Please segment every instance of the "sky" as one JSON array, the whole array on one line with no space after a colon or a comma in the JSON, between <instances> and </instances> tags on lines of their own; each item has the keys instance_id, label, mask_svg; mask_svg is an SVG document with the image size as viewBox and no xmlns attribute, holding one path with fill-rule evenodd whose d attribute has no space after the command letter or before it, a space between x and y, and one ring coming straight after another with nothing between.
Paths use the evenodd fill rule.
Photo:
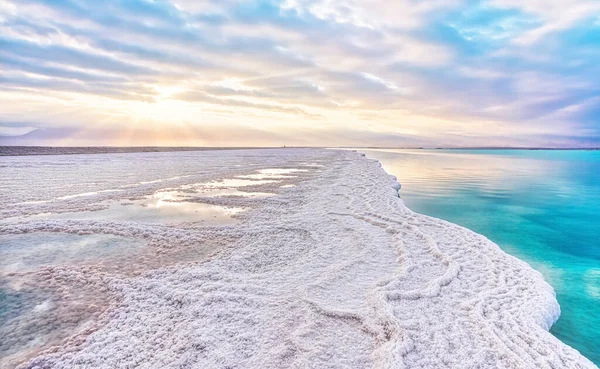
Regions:
<instances>
[{"instance_id":1,"label":"sky","mask_svg":"<svg viewBox=\"0 0 600 369\"><path fill-rule=\"evenodd\" d=\"M438 0L288 0L282 1L258 0L0 0L0 144L75 146L101 145L264 146L374 146L397 147L433 146L600 147L600 0L490 0L486 1Z\"/></svg>"}]
</instances>

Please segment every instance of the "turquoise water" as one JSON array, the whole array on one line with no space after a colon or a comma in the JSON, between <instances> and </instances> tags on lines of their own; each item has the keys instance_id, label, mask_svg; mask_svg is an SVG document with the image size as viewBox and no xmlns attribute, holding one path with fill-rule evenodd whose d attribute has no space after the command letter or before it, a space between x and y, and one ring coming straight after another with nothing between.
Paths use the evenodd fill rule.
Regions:
<instances>
[{"instance_id":1,"label":"turquoise water","mask_svg":"<svg viewBox=\"0 0 600 369\"><path fill-rule=\"evenodd\" d=\"M578 350L596 364L600 366L600 151L504 150L361 150L369 157L380 161L388 173L397 176L402 186L400 194L409 208L415 211L459 224L486 236L507 252L527 262L542 273L547 281L554 287L563 314L550 331L557 337Z\"/></svg>"}]
</instances>

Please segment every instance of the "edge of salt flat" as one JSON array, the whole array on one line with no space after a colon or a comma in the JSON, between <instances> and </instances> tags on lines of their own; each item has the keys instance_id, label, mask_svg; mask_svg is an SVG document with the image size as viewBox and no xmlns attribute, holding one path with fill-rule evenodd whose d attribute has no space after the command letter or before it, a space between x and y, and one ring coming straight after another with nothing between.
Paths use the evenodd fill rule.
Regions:
<instances>
[{"instance_id":1,"label":"edge of salt flat","mask_svg":"<svg viewBox=\"0 0 600 369\"><path fill-rule=\"evenodd\" d=\"M114 280L110 288L123 297L118 307L108 312L106 324L89 336L81 346L43 355L30 361L25 367L195 367L214 368L232 367L409 368L596 368L591 362L547 332L561 313L552 287L526 263L506 253L483 236L452 223L411 212L397 195L398 181L383 170L378 162L349 151L322 151L329 163L320 175L275 198L264 199L262 207L243 215L244 222L234 228L241 237L233 246L201 264L156 270L138 278Z\"/></svg>"}]
</instances>

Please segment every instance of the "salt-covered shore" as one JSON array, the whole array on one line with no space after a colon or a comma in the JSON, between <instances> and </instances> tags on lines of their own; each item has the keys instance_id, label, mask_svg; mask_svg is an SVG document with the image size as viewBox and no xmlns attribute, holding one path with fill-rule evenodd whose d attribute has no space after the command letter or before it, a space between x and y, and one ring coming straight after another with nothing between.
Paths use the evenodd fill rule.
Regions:
<instances>
[{"instance_id":1,"label":"salt-covered shore","mask_svg":"<svg viewBox=\"0 0 600 369\"><path fill-rule=\"evenodd\" d=\"M275 192L276 196L260 198L206 198L200 201L252 208L239 215L239 224L202 229L190 226L152 227L123 222L41 220L0 222L0 234L36 231L107 233L152 240L157 246L192 244L210 239L228 240L223 250L199 262L174 264L134 276L106 277L105 271L99 274L116 302L100 317L94 329L23 364L27 368L139 367L148 368L479 368L596 368L591 362L547 332L561 313L552 288L527 264L507 254L484 237L459 226L410 211L398 196L399 185L378 163L352 151L295 149L249 151L256 166L233 169L233 163L244 164L239 151L185 153L185 160L194 160L197 173L208 173L211 181L251 173L256 168L308 168L289 180L293 187L270 183L255 186L258 190ZM36 207L47 211L48 203L33 203L5 208L4 218L11 219ZM168 184L172 187L186 184L189 178L184 176ZM67 197L65 209L82 205ZM121 195L108 192L101 196L134 196L128 191ZM157 160L152 165L168 165ZM65 267L61 271L78 272Z\"/></svg>"}]
</instances>

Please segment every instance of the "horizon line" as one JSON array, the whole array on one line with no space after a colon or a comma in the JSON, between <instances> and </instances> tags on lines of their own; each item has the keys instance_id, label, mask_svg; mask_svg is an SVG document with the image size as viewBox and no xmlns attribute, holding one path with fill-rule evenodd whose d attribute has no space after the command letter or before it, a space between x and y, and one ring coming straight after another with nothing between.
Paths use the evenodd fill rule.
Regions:
<instances>
[{"instance_id":1,"label":"horizon line","mask_svg":"<svg viewBox=\"0 0 600 369\"><path fill-rule=\"evenodd\" d=\"M124 146L118 145L107 145L75 146L71 145L65 146L43 145L0 145L0 148L19 148L66 149L92 149L96 148L117 149L133 148L158 149L189 149L193 150L198 149L275 149L288 148L310 148L333 149L393 149L432 150L455 149L471 149L512 150L600 150L600 146L591 146L593 147L579 146L568 147L562 146L322 146L300 145L259 146L183 146L161 145L128 145Z\"/></svg>"}]
</instances>

